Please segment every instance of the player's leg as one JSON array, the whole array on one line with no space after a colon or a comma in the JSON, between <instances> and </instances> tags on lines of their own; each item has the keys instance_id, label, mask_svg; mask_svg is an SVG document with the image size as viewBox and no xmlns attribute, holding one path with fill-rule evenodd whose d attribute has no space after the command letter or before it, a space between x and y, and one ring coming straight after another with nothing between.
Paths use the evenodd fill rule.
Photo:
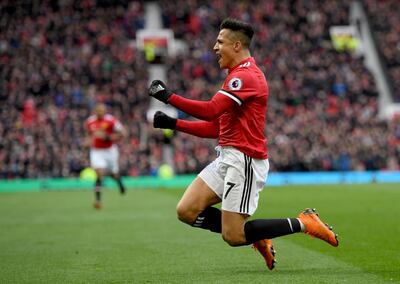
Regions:
<instances>
[{"instance_id":1,"label":"player's leg","mask_svg":"<svg viewBox=\"0 0 400 284\"><path fill-rule=\"evenodd\" d=\"M119 154L118 149L116 145L113 145L108 151L109 168L111 172L111 177L116 181L119 188L119 190L121 194L125 194L126 190L126 189L122 181L121 177L119 173Z\"/></svg>"},{"instance_id":2,"label":"player's leg","mask_svg":"<svg viewBox=\"0 0 400 284\"><path fill-rule=\"evenodd\" d=\"M126 193L126 189L123 183L122 184L122 179L119 173L112 173L111 176L116 182L119 188L119 190L121 194L125 194Z\"/></svg>"},{"instance_id":3,"label":"player's leg","mask_svg":"<svg viewBox=\"0 0 400 284\"><path fill-rule=\"evenodd\" d=\"M221 200L217 194L210 188L202 178L198 176L189 186L186 190L178 204L176 209L178 218L179 220L192 226L205 229L219 233L221 232L221 211L211 205L218 204Z\"/></svg>"},{"instance_id":4,"label":"player's leg","mask_svg":"<svg viewBox=\"0 0 400 284\"><path fill-rule=\"evenodd\" d=\"M246 214L235 213L237 212L231 212L223 210L222 213L222 237L229 245L234 246L248 245L246 238L244 228L246 221L250 216Z\"/></svg>"},{"instance_id":5,"label":"player's leg","mask_svg":"<svg viewBox=\"0 0 400 284\"><path fill-rule=\"evenodd\" d=\"M246 222L244 227L247 243L255 243L264 239L270 239L300 232L304 232L314 237L317 237L325 241L334 246L338 245L337 237L334 232L319 219L318 214L310 209L307 209L296 218L291 217L278 219L259 219ZM253 214L258 202L258 194L262 189L263 186L262 182L266 180L265 168L269 169L268 160L262 160L252 159L247 157L248 163L249 181L246 186L251 197L244 201L243 208L250 211L246 213ZM252 196L253 192L255 192L256 196Z\"/></svg>"},{"instance_id":6,"label":"player's leg","mask_svg":"<svg viewBox=\"0 0 400 284\"><path fill-rule=\"evenodd\" d=\"M237 246L255 243L260 240L273 238L297 232L300 232L301 226L299 220L295 218L279 219L266 219L247 221L248 218L255 212L258 205L259 193L262 189L268 168L268 164L262 165L263 161L256 161L244 155L244 167L240 166L241 162L239 158L227 168L226 178L226 184L222 201L222 232L223 238L230 246Z\"/></svg>"},{"instance_id":7,"label":"player's leg","mask_svg":"<svg viewBox=\"0 0 400 284\"><path fill-rule=\"evenodd\" d=\"M226 211L223 211L222 216L222 234L223 238L226 242L232 246L237 246L250 244L247 239L244 228L249 215ZM276 252L270 239L266 238L265 239L261 239L253 243L253 248L259 251L262 256L263 257L268 268L271 270L275 267L276 260L275 257Z\"/></svg>"},{"instance_id":8,"label":"player's leg","mask_svg":"<svg viewBox=\"0 0 400 284\"><path fill-rule=\"evenodd\" d=\"M103 150L94 149L90 149L90 159L91 167L95 169L96 173L96 179L94 187L95 201L94 206L96 209L100 209L102 205L101 204L101 193L103 185L103 179L106 169L107 165L106 158L105 154Z\"/></svg>"},{"instance_id":9,"label":"player's leg","mask_svg":"<svg viewBox=\"0 0 400 284\"><path fill-rule=\"evenodd\" d=\"M234 246L254 243L262 239L269 239L301 231L301 225L299 220L295 218L275 219L267 219L255 220L246 222L247 218L253 214L256 210L258 205L259 194L263 188L266 180L269 168L268 160L262 160L254 159L241 153L241 156L236 150L226 152L226 159L229 164L225 178L226 184L224 191L224 196L222 201L223 217L222 225L224 238L229 244Z\"/></svg>"},{"instance_id":10,"label":"player's leg","mask_svg":"<svg viewBox=\"0 0 400 284\"><path fill-rule=\"evenodd\" d=\"M103 185L104 169L100 168L97 168L95 169L96 173L96 179L94 188L95 198L94 208L99 209L102 207L101 198L101 193Z\"/></svg>"},{"instance_id":11,"label":"player's leg","mask_svg":"<svg viewBox=\"0 0 400 284\"><path fill-rule=\"evenodd\" d=\"M299 218L273 219L259 219L246 222L244 229L247 241L250 243L266 238L271 239L277 237L299 232L303 232L313 237L315 237L325 241L331 245L336 247L338 244L337 236L328 225L323 223L314 209L309 209L309 208L300 213Z\"/></svg>"},{"instance_id":12,"label":"player's leg","mask_svg":"<svg viewBox=\"0 0 400 284\"><path fill-rule=\"evenodd\" d=\"M226 149L223 154L224 158L224 162L226 165L225 184L223 192L222 207L223 211L222 224L222 229L223 239L229 244L233 246L245 245L253 243L253 247L257 249L263 257L269 269L273 270L275 262L275 252L271 240L266 238L251 242L247 241L245 230L245 224L249 216L255 212L258 204L259 192L263 189L268 172L269 165L267 160L257 162L258 166L254 171L252 164L252 159L235 149Z\"/></svg>"},{"instance_id":13,"label":"player's leg","mask_svg":"<svg viewBox=\"0 0 400 284\"><path fill-rule=\"evenodd\" d=\"M257 160L244 155L244 168L241 167L240 159L236 158L236 162L231 164L227 170L226 179L226 185L224 191L224 197L222 201L223 216L222 221L222 227L223 237L229 244L234 246L246 244L253 244L261 240L270 239L296 233L303 231L311 235L322 239L335 246L337 245L335 234L326 226L320 221L317 214L311 210L307 210L300 214L298 218L264 219L251 220L246 222L246 216L252 215L255 211L258 205L259 192L263 189L269 167L268 160Z\"/></svg>"}]
</instances>

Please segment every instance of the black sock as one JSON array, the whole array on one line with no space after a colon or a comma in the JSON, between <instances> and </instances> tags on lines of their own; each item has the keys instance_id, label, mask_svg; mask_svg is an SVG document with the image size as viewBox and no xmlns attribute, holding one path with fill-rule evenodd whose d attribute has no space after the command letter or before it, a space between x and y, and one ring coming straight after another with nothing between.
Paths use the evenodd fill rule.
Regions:
<instances>
[{"instance_id":1,"label":"black sock","mask_svg":"<svg viewBox=\"0 0 400 284\"><path fill-rule=\"evenodd\" d=\"M116 182L118 183L119 189L121 194L125 194L125 188L122 182L122 180L119 176L119 178L115 178Z\"/></svg>"},{"instance_id":2,"label":"black sock","mask_svg":"<svg viewBox=\"0 0 400 284\"><path fill-rule=\"evenodd\" d=\"M98 179L97 177L94 190L95 194L95 198L97 202L100 202L101 200L101 191L102 183L102 179Z\"/></svg>"},{"instance_id":3,"label":"black sock","mask_svg":"<svg viewBox=\"0 0 400 284\"><path fill-rule=\"evenodd\" d=\"M251 244L259 240L264 239L271 239L277 237L295 233L300 232L301 230L300 222L295 218L289 218L285 219L260 219L246 222L244 229L246 238L248 244Z\"/></svg>"},{"instance_id":4,"label":"black sock","mask_svg":"<svg viewBox=\"0 0 400 284\"><path fill-rule=\"evenodd\" d=\"M218 209L214 207L207 207L204 211L199 214L192 226L210 230L210 231L218 233L221 233L222 229L221 228L221 211Z\"/></svg>"},{"instance_id":5,"label":"black sock","mask_svg":"<svg viewBox=\"0 0 400 284\"><path fill-rule=\"evenodd\" d=\"M96 201L100 202L101 200L101 192L99 191L95 191L95 197Z\"/></svg>"}]
</instances>

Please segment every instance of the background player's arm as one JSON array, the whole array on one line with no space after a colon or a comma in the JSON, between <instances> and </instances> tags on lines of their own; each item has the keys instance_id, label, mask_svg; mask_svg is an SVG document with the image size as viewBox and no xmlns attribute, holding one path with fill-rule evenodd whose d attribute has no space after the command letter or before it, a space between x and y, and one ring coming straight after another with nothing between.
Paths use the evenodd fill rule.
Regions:
<instances>
[{"instance_id":1,"label":"background player's arm","mask_svg":"<svg viewBox=\"0 0 400 284\"><path fill-rule=\"evenodd\" d=\"M114 125L113 133L107 138L109 139L113 142L116 142L122 139L127 137L127 132L125 128L120 122L117 122L115 126Z\"/></svg>"},{"instance_id":2,"label":"background player's arm","mask_svg":"<svg viewBox=\"0 0 400 284\"><path fill-rule=\"evenodd\" d=\"M92 131L90 130L87 121L85 124L85 134L83 138L83 146L86 147L90 147L92 143L93 135Z\"/></svg>"}]
</instances>

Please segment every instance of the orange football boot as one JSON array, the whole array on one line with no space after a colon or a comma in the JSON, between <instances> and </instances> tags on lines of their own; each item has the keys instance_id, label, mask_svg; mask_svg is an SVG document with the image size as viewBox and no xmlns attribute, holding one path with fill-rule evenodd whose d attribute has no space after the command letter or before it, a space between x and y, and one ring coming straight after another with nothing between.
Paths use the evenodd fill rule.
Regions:
<instances>
[{"instance_id":1,"label":"orange football boot","mask_svg":"<svg viewBox=\"0 0 400 284\"><path fill-rule=\"evenodd\" d=\"M339 243L337 238L337 234L332 231L332 227L330 227L326 224L321 221L318 214L315 209L308 208L301 212L298 217L305 227L305 231L303 232L313 237L315 237L325 241L331 245L337 247Z\"/></svg>"},{"instance_id":2,"label":"orange football boot","mask_svg":"<svg viewBox=\"0 0 400 284\"><path fill-rule=\"evenodd\" d=\"M263 257L266 263L267 267L271 270L275 267L276 259L275 261L275 256L276 252L273 247L272 242L271 240L267 239L262 239L252 244L253 248L258 250Z\"/></svg>"}]
</instances>

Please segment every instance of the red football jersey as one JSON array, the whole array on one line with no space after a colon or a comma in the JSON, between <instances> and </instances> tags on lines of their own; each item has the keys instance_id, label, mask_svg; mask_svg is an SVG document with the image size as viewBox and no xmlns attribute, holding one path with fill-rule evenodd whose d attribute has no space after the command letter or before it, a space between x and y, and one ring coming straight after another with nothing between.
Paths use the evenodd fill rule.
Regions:
<instances>
[{"instance_id":1,"label":"red football jersey","mask_svg":"<svg viewBox=\"0 0 400 284\"><path fill-rule=\"evenodd\" d=\"M239 64L228 71L228 75L222 87L218 92L229 97L236 102L235 106L229 109L219 117L219 145L226 146L232 146L249 156L254 158L263 159L267 159L267 141L264 133L265 129L267 112L268 98L269 93L266 79L263 73L257 66L253 57L243 61Z\"/></svg>"},{"instance_id":2,"label":"red football jersey","mask_svg":"<svg viewBox=\"0 0 400 284\"><path fill-rule=\"evenodd\" d=\"M103 118L100 119L95 115L90 116L86 121L86 128L92 138L91 147L96 148L108 148L112 146L114 142L109 139L96 137L95 133L98 131L106 133L106 137L108 137L115 131L120 131L122 128L122 124L113 116L109 114L105 114Z\"/></svg>"}]
</instances>

